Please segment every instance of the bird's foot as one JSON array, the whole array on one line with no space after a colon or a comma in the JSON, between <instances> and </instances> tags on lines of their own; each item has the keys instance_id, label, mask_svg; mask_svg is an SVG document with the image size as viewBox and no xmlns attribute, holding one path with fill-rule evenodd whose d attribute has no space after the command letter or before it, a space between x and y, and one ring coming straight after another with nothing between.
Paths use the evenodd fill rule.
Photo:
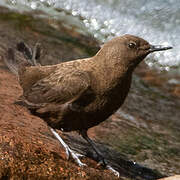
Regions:
<instances>
[{"instance_id":1,"label":"bird's foot","mask_svg":"<svg viewBox=\"0 0 180 180\"><path fill-rule=\"evenodd\" d=\"M65 149L66 151L67 157L69 160L69 155L71 155L71 156L80 167L87 166L86 164L81 162L79 158L79 157L83 157L84 155L78 153L72 150L67 146Z\"/></svg>"},{"instance_id":2,"label":"bird's foot","mask_svg":"<svg viewBox=\"0 0 180 180\"><path fill-rule=\"evenodd\" d=\"M120 175L118 171L117 171L108 164L104 158L103 158L99 161L98 165L102 165L107 169L111 171L115 176L119 177Z\"/></svg>"},{"instance_id":3,"label":"bird's foot","mask_svg":"<svg viewBox=\"0 0 180 180\"><path fill-rule=\"evenodd\" d=\"M106 168L110 170L115 176L119 177L120 175L121 174L109 165L106 165Z\"/></svg>"},{"instance_id":4,"label":"bird's foot","mask_svg":"<svg viewBox=\"0 0 180 180\"><path fill-rule=\"evenodd\" d=\"M69 147L63 140L59 135L54 129L50 128L50 129L53 134L58 140L62 145L64 148L66 152L67 158L68 160L70 156L72 157L77 164L81 167L86 166L86 164L81 162L79 158L80 157L84 156L80 154L75 152L69 148Z\"/></svg>"}]
</instances>

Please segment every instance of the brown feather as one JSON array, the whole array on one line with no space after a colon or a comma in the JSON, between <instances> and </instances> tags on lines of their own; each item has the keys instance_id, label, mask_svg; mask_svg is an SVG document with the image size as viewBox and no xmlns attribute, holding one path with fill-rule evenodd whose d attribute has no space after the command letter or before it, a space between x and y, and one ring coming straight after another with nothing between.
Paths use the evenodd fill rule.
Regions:
<instances>
[{"instance_id":1,"label":"brown feather","mask_svg":"<svg viewBox=\"0 0 180 180\"><path fill-rule=\"evenodd\" d=\"M125 36L118 37L104 44L100 51L93 57L85 59L81 59L50 66L30 66L24 65L18 70L20 83L23 89L23 101L27 106L30 109L37 115L41 117L52 127L58 129L62 128L66 131L79 130L87 129L96 125L105 120L117 110L123 103L129 91L130 87L133 69L149 54L148 50L150 47L149 43L141 38L129 35L123 35ZM135 45L132 49L129 45L132 41Z\"/></svg>"}]
</instances>

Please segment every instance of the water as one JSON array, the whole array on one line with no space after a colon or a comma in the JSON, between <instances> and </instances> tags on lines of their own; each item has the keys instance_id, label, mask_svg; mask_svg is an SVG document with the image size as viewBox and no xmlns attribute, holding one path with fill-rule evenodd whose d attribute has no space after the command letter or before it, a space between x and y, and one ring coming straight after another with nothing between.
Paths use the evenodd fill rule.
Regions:
<instances>
[{"instance_id":1,"label":"water","mask_svg":"<svg viewBox=\"0 0 180 180\"><path fill-rule=\"evenodd\" d=\"M0 0L0 5L7 6L10 8L20 11L27 11L40 10L46 13L48 18L63 19L68 19L69 14L71 14L71 24L78 26L81 31L88 32L103 42L108 40L115 36L126 34L133 34L142 37L147 40L152 44L156 44L169 45L173 46L173 50L162 52L157 52L151 55L152 59L146 62L151 66L158 66L159 69L164 69L168 70L174 67L180 67L180 38L179 34L180 30L180 0L142 0L137 1L129 0L59 0ZM156 63L151 60L155 59Z\"/></svg>"}]
</instances>

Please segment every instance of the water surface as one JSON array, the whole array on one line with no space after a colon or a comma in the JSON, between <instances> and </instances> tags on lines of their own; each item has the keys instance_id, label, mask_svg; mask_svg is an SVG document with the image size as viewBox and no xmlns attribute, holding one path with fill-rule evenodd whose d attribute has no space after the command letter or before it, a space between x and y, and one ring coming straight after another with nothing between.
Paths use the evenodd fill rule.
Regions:
<instances>
[{"instance_id":1,"label":"water surface","mask_svg":"<svg viewBox=\"0 0 180 180\"><path fill-rule=\"evenodd\" d=\"M46 13L47 18L64 19L73 25L78 27L80 31L92 33L91 34L95 37L104 42L115 36L126 34L133 34L144 38L153 44L157 44L170 45L174 47L173 50L155 53L151 55L150 61L145 61L151 66L158 66L159 69L164 69L169 70L173 67L180 68L180 38L179 34L180 30L180 0L150 0L152 1L144 0L135 1L131 0L62 0L6 0L0 2L1 5L20 11L29 11L40 10ZM152 62L153 58L157 62Z\"/></svg>"}]
</instances>

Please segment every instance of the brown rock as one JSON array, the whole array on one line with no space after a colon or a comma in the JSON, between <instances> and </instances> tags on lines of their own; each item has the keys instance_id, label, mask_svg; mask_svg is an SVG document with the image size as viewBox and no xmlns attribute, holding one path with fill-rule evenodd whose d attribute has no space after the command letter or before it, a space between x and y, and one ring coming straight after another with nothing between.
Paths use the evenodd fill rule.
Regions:
<instances>
[{"instance_id":1,"label":"brown rock","mask_svg":"<svg viewBox=\"0 0 180 180\"><path fill-rule=\"evenodd\" d=\"M175 175L173 176L172 176L164 178L158 179L161 180L180 180L180 175Z\"/></svg>"}]
</instances>

